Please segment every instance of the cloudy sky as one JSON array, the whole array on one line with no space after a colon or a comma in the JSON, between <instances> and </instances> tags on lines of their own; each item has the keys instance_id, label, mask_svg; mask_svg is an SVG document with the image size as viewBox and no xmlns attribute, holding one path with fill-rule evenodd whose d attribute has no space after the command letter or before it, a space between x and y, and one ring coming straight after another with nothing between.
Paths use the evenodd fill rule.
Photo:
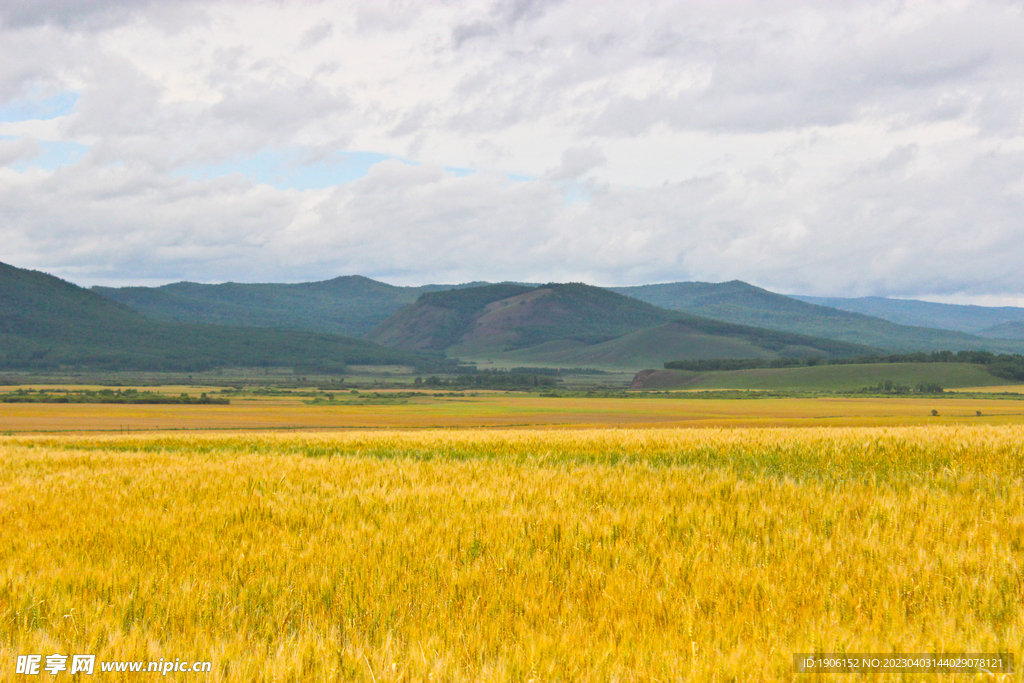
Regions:
<instances>
[{"instance_id":1,"label":"cloudy sky","mask_svg":"<svg viewBox=\"0 0 1024 683\"><path fill-rule=\"evenodd\" d=\"M741 279L787 294L915 296L940 300L1024 304L1024 2L689 1L287 2L148 0L0 0L0 262L46 271L81 284L158 284L174 281L305 281L357 273L398 284L479 280L582 281L603 285Z\"/></svg>"}]
</instances>

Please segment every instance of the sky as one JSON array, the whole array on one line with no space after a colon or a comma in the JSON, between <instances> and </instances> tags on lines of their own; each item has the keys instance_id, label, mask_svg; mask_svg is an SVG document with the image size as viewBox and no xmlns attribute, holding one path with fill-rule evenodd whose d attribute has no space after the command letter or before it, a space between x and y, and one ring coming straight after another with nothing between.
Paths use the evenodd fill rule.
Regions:
<instances>
[{"instance_id":1,"label":"sky","mask_svg":"<svg viewBox=\"0 0 1024 683\"><path fill-rule=\"evenodd\" d=\"M476 281L580 281L601 285L740 279L782 293L834 296L878 295L985 304L1024 304L1024 1L894 2L509 0L498 2L432 1L0 0L0 262L45 271L82 285L154 285L177 281L296 282L359 274L396 284Z\"/></svg>"}]
</instances>

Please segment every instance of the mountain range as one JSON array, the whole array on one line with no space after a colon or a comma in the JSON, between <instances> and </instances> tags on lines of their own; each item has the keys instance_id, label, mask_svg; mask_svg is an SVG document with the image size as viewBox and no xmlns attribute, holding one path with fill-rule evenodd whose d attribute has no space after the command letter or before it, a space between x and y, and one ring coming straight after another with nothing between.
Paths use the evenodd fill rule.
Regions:
<instances>
[{"instance_id":1,"label":"mountain range","mask_svg":"<svg viewBox=\"0 0 1024 683\"><path fill-rule=\"evenodd\" d=\"M241 365L290 365L329 370L351 364L396 363L425 367L458 359L507 365L628 368L657 367L668 360L805 356L839 357L869 353L945 350L986 350L998 353L1021 353L1024 343L1015 326L1024 326L1024 309L969 307L903 301L885 309L884 300L870 302L891 318L902 309L905 321L928 322L927 311L936 311L935 323L908 325L876 315L824 305L808 297L789 297L738 281L719 283L684 282L604 289L582 284L474 283L399 287L356 275L300 284L203 284L183 282L159 287L93 288L89 291L45 274L0 264L0 367L138 367L176 369ZM865 306L863 299L838 300L848 307ZM939 325L958 325L963 329L939 329ZM991 334L1004 328L1003 339Z\"/></svg>"},{"instance_id":2,"label":"mountain range","mask_svg":"<svg viewBox=\"0 0 1024 683\"><path fill-rule=\"evenodd\" d=\"M424 294L414 305L404 308L365 337L386 346L409 350L443 351L450 356L480 362L636 368L664 363L668 358L774 358L782 356L808 356L838 357L868 353L878 350L845 342L728 323L668 310L601 288L578 283L533 286L504 284Z\"/></svg>"},{"instance_id":3,"label":"mountain range","mask_svg":"<svg viewBox=\"0 0 1024 683\"><path fill-rule=\"evenodd\" d=\"M472 287L486 283L470 283L458 285L428 285L417 287L395 286L360 276L343 276L324 281L292 284L259 284L239 283L205 284L182 282L156 287L91 287L92 291L152 318L166 321L307 330L356 337L362 336L405 306L413 303L424 293L449 289Z\"/></svg>"},{"instance_id":4,"label":"mountain range","mask_svg":"<svg viewBox=\"0 0 1024 683\"><path fill-rule=\"evenodd\" d=\"M219 325L187 324L153 320L119 303L45 273L21 269L0 263L0 369L86 368L100 370L143 370L196 371L226 367L288 367L326 373L342 372L348 364L395 364L437 366L446 363L439 358L380 346L364 340L301 330L272 330Z\"/></svg>"},{"instance_id":5,"label":"mountain range","mask_svg":"<svg viewBox=\"0 0 1024 683\"><path fill-rule=\"evenodd\" d=\"M970 333L988 337L1008 339L1024 339L1024 307L992 307L972 305L962 305L879 297L848 298L796 296L795 298L805 302L868 315L905 325L927 326Z\"/></svg>"},{"instance_id":6,"label":"mountain range","mask_svg":"<svg viewBox=\"0 0 1024 683\"><path fill-rule=\"evenodd\" d=\"M986 350L999 353L1019 353L1024 345L1018 342L981 337L951 328L939 329L937 323L923 326L929 319L923 314L911 317L913 324L904 324L879 316L841 309L810 301L808 297L791 297L779 294L739 281L720 283L685 282L612 288L616 292L662 307L740 324L824 337L877 347L890 352L953 350ZM949 323L957 318L950 308L942 308L945 315L936 318L937 322ZM922 310L928 310L927 302L913 302L922 305ZM983 308L962 306L953 308L968 309Z\"/></svg>"},{"instance_id":7,"label":"mountain range","mask_svg":"<svg viewBox=\"0 0 1024 683\"><path fill-rule=\"evenodd\" d=\"M809 297L788 297L739 281L720 283L682 282L607 289L663 308L743 325L828 338L879 348L889 352L984 349L998 353L1014 353L1024 351L1024 330L1007 321L1024 320L1024 309L979 307L885 299L876 300L895 304L874 314L825 305ZM478 282L455 285L394 286L359 276L344 276L325 281L294 284L201 284L184 282L158 287L92 288L94 292L124 304L145 315L159 320L308 330L361 337L424 294L489 284ZM896 319L893 310L915 311L914 315ZM976 334L998 323L1005 323L1001 333L995 328ZM848 304L865 300L843 299Z\"/></svg>"}]
</instances>

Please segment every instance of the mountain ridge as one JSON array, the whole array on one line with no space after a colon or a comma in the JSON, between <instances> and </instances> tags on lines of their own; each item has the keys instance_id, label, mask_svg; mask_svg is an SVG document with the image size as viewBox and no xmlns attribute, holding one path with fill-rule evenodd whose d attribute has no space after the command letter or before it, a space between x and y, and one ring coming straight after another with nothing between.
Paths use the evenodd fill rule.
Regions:
<instances>
[{"instance_id":1,"label":"mountain ridge","mask_svg":"<svg viewBox=\"0 0 1024 683\"><path fill-rule=\"evenodd\" d=\"M224 326L172 323L150 320L127 306L48 274L0 263L0 367L11 369L36 369L69 367L101 369L202 370L218 367L298 367L321 372L341 372L347 364L411 364L430 361L429 357L384 348L363 340L306 331L284 331Z\"/></svg>"},{"instance_id":2,"label":"mountain ridge","mask_svg":"<svg viewBox=\"0 0 1024 683\"><path fill-rule=\"evenodd\" d=\"M912 299L898 299L874 296L853 298L837 297L817 297L794 295L795 299L842 310L874 316L900 324L938 328L989 336L999 336L993 329L1007 323L1024 321L1024 308L1007 306L999 307L939 303Z\"/></svg>"},{"instance_id":3,"label":"mountain ridge","mask_svg":"<svg viewBox=\"0 0 1024 683\"><path fill-rule=\"evenodd\" d=\"M218 285L176 283L158 288L92 288L98 292L151 317L168 320L308 330L355 336L367 335L393 315L425 294L489 286L478 282L455 285L424 285L416 287L400 287L356 275L348 275L317 282L286 284L225 283ZM667 309L738 324L855 343L895 352L947 350L987 350L997 353L1024 353L1024 334L1009 324L972 334L934 327L909 326L867 314L834 308L768 291L738 280L722 283L683 282L603 288ZM532 287L537 284L501 283Z\"/></svg>"},{"instance_id":4,"label":"mountain ridge","mask_svg":"<svg viewBox=\"0 0 1024 683\"><path fill-rule=\"evenodd\" d=\"M414 302L423 293L478 286L484 283L467 283L456 285L425 285L417 287L404 287L392 285L358 275L345 275L326 280L302 283L238 283L204 284L184 281L156 287L91 287L92 291L157 320L285 329L299 329L355 337L361 336L404 306Z\"/></svg>"},{"instance_id":5,"label":"mountain ridge","mask_svg":"<svg viewBox=\"0 0 1024 683\"><path fill-rule=\"evenodd\" d=\"M619 293L637 298L662 307L735 323L829 338L883 348L895 352L950 350L986 350L998 353L1019 353L1024 351L1024 345L1016 341L982 337L950 330L903 325L865 314L837 309L772 292L738 280L721 283L683 282L609 288Z\"/></svg>"},{"instance_id":6,"label":"mountain ridge","mask_svg":"<svg viewBox=\"0 0 1024 683\"><path fill-rule=\"evenodd\" d=\"M513 285L492 285L472 289L425 294L367 335L367 339L395 348L445 351L449 355L477 361L500 359L518 363L591 364L628 367L655 362L660 364L690 350L698 357L776 357L780 355L856 355L871 347L727 323L668 310L601 288L579 283L550 283L532 288Z\"/></svg>"}]
</instances>

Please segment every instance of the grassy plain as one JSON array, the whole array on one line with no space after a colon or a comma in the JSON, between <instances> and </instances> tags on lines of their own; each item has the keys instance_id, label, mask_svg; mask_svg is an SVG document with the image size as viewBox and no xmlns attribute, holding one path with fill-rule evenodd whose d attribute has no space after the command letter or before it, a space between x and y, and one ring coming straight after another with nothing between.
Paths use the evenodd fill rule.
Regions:
<instances>
[{"instance_id":1,"label":"grassy plain","mask_svg":"<svg viewBox=\"0 0 1024 683\"><path fill-rule=\"evenodd\" d=\"M934 426L891 428L487 430L378 431L341 433L0 437L0 665L9 676L19 653L96 653L99 660L211 660L212 675L179 674L177 680L246 681L791 681L793 652L1023 652L1024 648L1024 426ZM105 674L103 680L139 680L137 674ZM936 679L893 675L870 680Z\"/></svg>"}]
</instances>

